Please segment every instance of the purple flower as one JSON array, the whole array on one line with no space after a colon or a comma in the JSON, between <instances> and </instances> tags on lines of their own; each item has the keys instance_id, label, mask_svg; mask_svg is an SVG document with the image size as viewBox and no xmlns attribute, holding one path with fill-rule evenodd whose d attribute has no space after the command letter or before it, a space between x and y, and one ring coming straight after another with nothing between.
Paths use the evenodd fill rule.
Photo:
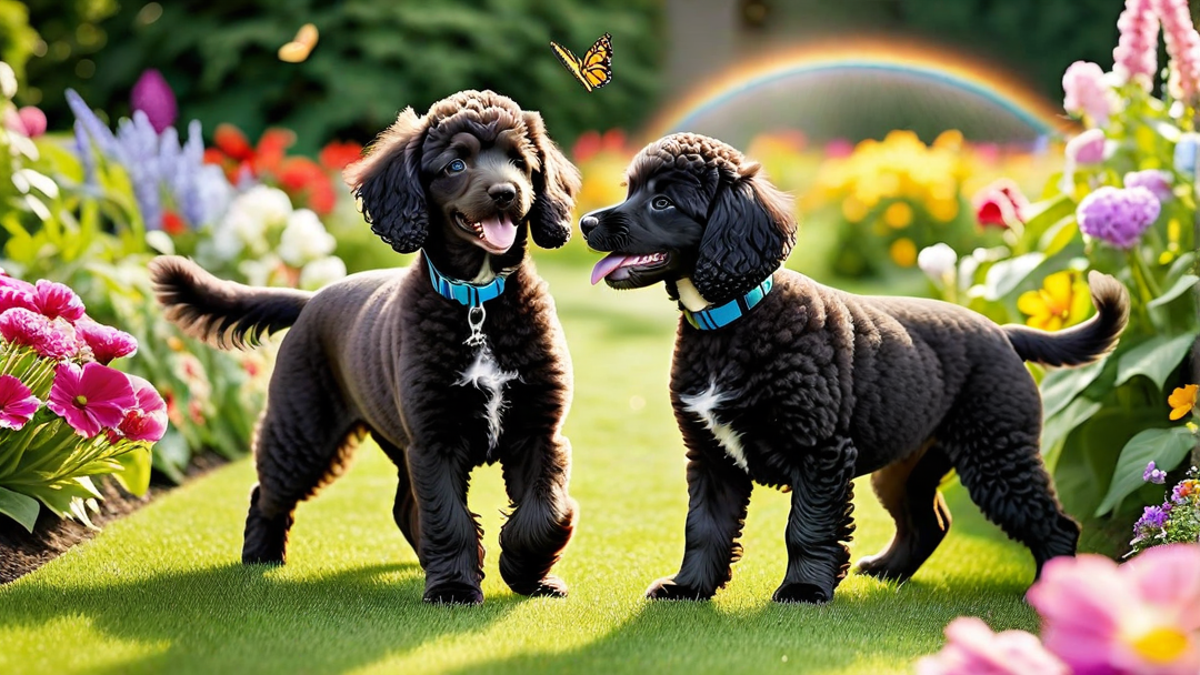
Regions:
<instances>
[{"instance_id":1,"label":"purple flower","mask_svg":"<svg viewBox=\"0 0 1200 675\"><path fill-rule=\"evenodd\" d=\"M1125 188L1143 187L1151 191L1162 204L1174 198L1171 174L1167 171L1152 169L1126 173L1123 180Z\"/></svg>"},{"instance_id":2,"label":"purple flower","mask_svg":"<svg viewBox=\"0 0 1200 675\"><path fill-rule=\"evenodd\" d=\"M1106 137L1103 131L1099 129L1091 129L1081 133L1068 141L1065 151L1067 161L1070 166L1095 164L1103 161L1105 152Z\"/></svg>"},{"instance_id":3,"label":"purple flower","mask_svg":"<svg viewBox=\"0 0 1200 675\"><path fill-rule=\"evenodd\" d=\"M77 123L81 125L88 139L87 144L95 143L102 156L112 159L121 159L120 150L116 138L106 124L101 121L74 90L68 88L65 93L68 104L75 116Z\"/></svg>"},{"instance_id":4,"label":"purple flower","mask_svg":"<svg viewBox=\"0 0 1200 675\"><path fill-rule=\"evenodd\" d=\"M155 69L147 69L140 77L133 87L131 94L131 102L133 110L143 112L157 133L161 133L175 122L177 115L177 105L175 96L170 86L160 72Z\"/></svg>"},{"instance_id":5,"label":"purple flower","mask_svg":"<svg viewBox=\"0 0 1200 675\"><path fill-rule=\"evenodd\" d=\"M1090 237L1102 240L1117 248L1126 250L1133 247L1142 233L1158 218L1161 207L1160 202L1150 190L1144 187L1137 187L1121 189L1109 186L1103 186L1086 196L1079 204L1076 215L1081 231Z\"/></svg>"},{"instance_id":6,"label":"purple flower","mask_svg":"<svg viewBox=\"0 0 1200 675\"><path fill-rule=\"evenodd\" d=\"M1165 484L1166 472L1156 468L1156 463L1150 460L1143 474L1143 479L1144 481L1156 484Z\"/></svg>"},{"instance_id":7,"label":"purple flower","mask_svg":"<svg viewBox=\"0 0 1200 675\"><path fill-rule=\"evenodd\" d=\"M1160 529L1164 527L1169 517L1169 507L1153 506L1146 506L1143 515L1135 524L1135 528L1140 529L1147 528Z\"/></svg>"}]
</instances>

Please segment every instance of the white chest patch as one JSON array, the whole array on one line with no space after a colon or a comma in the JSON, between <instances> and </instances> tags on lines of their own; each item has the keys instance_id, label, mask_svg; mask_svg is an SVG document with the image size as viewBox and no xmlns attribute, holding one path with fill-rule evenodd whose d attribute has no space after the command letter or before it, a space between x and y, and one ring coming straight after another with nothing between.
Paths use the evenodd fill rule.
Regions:
<instances>
[{"instance_id":1,"label":"white chest patch","mask_svg":"<svg viewBox=\"0 0 1200 675\"><path fill-rule=\"evenodd\" d=\"M488 426L489 452L496 448L502 429L502 417L506 404L504 397L504 390L508 382L518 378L516 371L504 371L500 369L490 350L485 347L477 352L475 360L461 375L455 385L464 386L473 386L488 395L483 414Z\"/></svg>"},{"instance_id":2,"label":"white chest patch","mask_svg":"<svg viewBox=\"0 0 1200 675\"><path fill-rule=\"evenodd\" d=\"M749 471L744 450L741 443L741 435L728 424L719 422L716 416L716 410L723 401L727 400L728 394L718 391L715 382L705 391L699 394L691 395L681 395L680 398L686 409L702 420L724 450L727 456L739 467L744 471Z\"/></svg>"}]
</instances>

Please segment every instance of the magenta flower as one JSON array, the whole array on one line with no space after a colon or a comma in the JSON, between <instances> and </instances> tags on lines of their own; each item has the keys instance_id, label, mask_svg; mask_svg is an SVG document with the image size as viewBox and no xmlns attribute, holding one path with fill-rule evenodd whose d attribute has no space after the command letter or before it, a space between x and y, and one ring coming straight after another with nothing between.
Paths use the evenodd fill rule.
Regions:
<instances>
[{"instance_id":1,"label":"magenta flower","mask_svg":"<svg viewBox=\"0 0 1200 675\"><path fill-rule=\"evenodd\" d=\"M44 280L37 281L34 292L34 300L37 310L51 319L61 317L71 322L76 321L84 316L85 308L81 299L71 288L61 283Z\"/></svg>"},{"instance_id":2,"label":"magenta flower","mask_svg":"<svg viewBox=\"0 0 1200 675\"><path fill-rule=\"evenodd\" d=\"M32 311L37 311L37 306L32 285L27 289L16 286L0 285L0 313L12 308L18 307L28 309Z\"/></svg>"},{"instance_id":3,"label":"magenta flower","mask_svg":"<svg viewBox=\"0 0 1200 675\"><path fill-rule=\"evenodd\" d=\"M1065 150L1067 162L1069 166L1095 164L1103 161L1105 152L1106 137L1103 131L1099 129L1089 129L1072 138L1067 144Z\"/></svg>"},{"instance_id":4,"label":"magenta flower","mask_svg":"<svg viewBox=\"0 0 1200 675\"><path fill-rule=\"evenodd\" d=\"M1161 208L1160 202L1151 191L1143 187L1119 189L1111 186L1103 186L1089 194L1082 200L1077 208L1076 215L1081 231L1090 237L1100 239L1119 249L1131 249L1143 232L1158 218Z\"/></svg>"},{"instance_id":5,"label":"magenta flower","mask_svg":"<svg viewBox=\"0 0 1200 675\"><path fill-rule=\"evenodd\" d=\"M1046 648L1065 662L1078 675L1196 675L1200 667L1200 545L1169 545L1150 548L1122 567L1100 555L1055 558L1045 565L1041 579L1029 590L1028 599L1043 617L1042 639Z\"/></svg>"},{"instance_id":6,"label":"magenta flower","mask_svg":"<svg viewBox=\"0 0 1200 675\"><path fill-rule=\"evenodd\" d=\"M1092 62L1076 61L1064 73L1062 82L1064 90L1064 109L1069 113L1084 117L1095 126L1102 127L1106 126L1114 107L1112 91L1104 80L1104 73L1100 66Z\"/></svg>"},{"instance_id":7,"label":"magenta flower","mask_svg":"<svg viewBox=\"0 0 1200 675\"><path fill-rule=\"evenodd\" d=\"M1151 6L1153 0L1126 0L1125 8L1118 19L1119 43L1113 52L1114 65L1113 72L1122 84L1133 82L1149 93L1157 70L1157 41L1159 22Z\"/></svg>"},{"instance_id":8,"label":"magenta flower","mask_svg":"<svg viewBox=\"0 0 1200 675\"><path fill-rule=\"evenodd\" d=\"M143 441L156 442L162 438L167 428L168 419L165 401L150 382L138 376L130 375L128 377L134 390L137 401L136 407L127 411L117 430L126 438L133 441Z\"/></svg>"},{"instance_id":9,"label":"magenta flower","mask_svg":"<svg viewBox=\"0 0 1200 675\"><path fill-rule=\"evenodd\" d=\"M82 367L69 363L60 364L57 369L47 405L55 413L63 417L78 434L91 438L107 427L118 427L124 419L127 411L138 406L138 401L128 377L119 371L92 361Z\"/></svg>"},{"instance_id":10,"label":"magenta flower","mask_svg":"<svg viewBox=\"0 0 1200 675\"><path fill-rule=\"evenodd\" d=\"M76 323L75 328L77 333L90 349L96 361L102 364L106 365L114 359L130 355L137 351L138 343L133 336L116 328L98 323L86 318Z\"/></svg>"},{"instance_id":11,"label":"magenta flower","mask_svg":"<svg viewBox=\"0 0 1200 675\"><path fill-rule=\"evenodd\" d=\"M35 138L44 134L47 129L47 119L43 111L33 106L25 106L19 109L9 109L4 115L4 124L7 129L28 138Z\"/></svg>"},{"instance_id":12,"label":"magenta flower","mask_svg":"<svg viewBox=\"0 0 1200 675\"><path fill-rule=\"evenodd\" d=\"M135 111L139 110L145 113L151 125L157 133L161 133L175 122L177 115L177 105L175 96L170 86L160 72L155 69L147 69L138 79L131 92L131 101L132 107Z\"/></svg>"},{"instance_id":13,"label":"magenta flower","mask_svg":"<svg viewBox=\"0 0 1200 675\"><path fill-rule=\"evenodd\" d=\"M1153 169L1126 173L1123 179L1125 188L1143 187L1151 191L1162 204L1174 198L1171 174L1166 171Z\"/></svg>"},{"instance_id":14,"label":"magenta flower","mask_svg":"<svg viewBox=\"0 0 1200 675\"><path fill-rule=\"evenodd\" d=\"M31 391L23 382L13 375L0 375L0 427L16 430L21 429L32 417L41 405L41 401L34 397Z\"/></svg>"},{"instance_id":15,"label":"magenta flower","mask_svg":"<svg viewBox=\"0 0 1200 675\"><path fill-rule=\"evenodd\" d=\"M1071 675L1066 665L1042 646L1037 637L1027 632L1012 630L994 634L983 620L972 617L961 617L951 622L944 631L949 641L940 653L920 659L915 666L919 675Z\"/></svg>"},{"instance_id":16,"label":"magenta flower","mask_svg":"<svg viewBox=\"0 0 1200 675\"><path fill-rule=\"evenodd\" d=\"M1195 100L1200 84L1200 37L1194 27L1189 9L1187 0L1151 0L1163 29L1163 37L1172 65L1168 86L1172 97L1187 101Z\"/></svg>"},{"instance_id":17,"label":"magenta flower","mask_svg":"<svg viewBox=\"0 0 1200 675\"><path fill-rule=\"evenodd\" d=\"M21 307L16 307L0 313L0 337L12 344L31 347L40 355L44 357L59 360L76 356L79 351L79 343L73 327L63 319L52 320L37 312Z\"/></svg>"}]
</instances>

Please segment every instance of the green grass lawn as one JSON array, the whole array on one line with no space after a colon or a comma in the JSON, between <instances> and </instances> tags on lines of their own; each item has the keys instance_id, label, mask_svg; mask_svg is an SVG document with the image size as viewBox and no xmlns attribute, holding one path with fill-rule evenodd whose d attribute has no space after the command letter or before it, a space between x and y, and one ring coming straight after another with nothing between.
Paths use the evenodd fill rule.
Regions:
<instances>
[{"instance_id":1,"label":"green grass lawn","mask_svg":"<svg viewBox=\"0 0 1200 675\"><path fill-rule=\"evenodd\" d=\"M574 359L576 391L567 431L575 449L571 491L582 507L578 531L557 571L572 585L569 599L530 599L511 594L498 575L496 538L505 504L498 466L477 470L470 497L473 510L483 515L487 550L484 607L433 607L421 603L423 577L415 556L390 519L395 469L375 446L362 446L348 474L298 510L287 567L250 570L239 565L242 525L254 471L250 460L238 461L161 498L34 573L0 589L0 673L32 673L523 673L535 671L577 673L911 673L914 658L940 649L944 624L960 614L984 616L995 628L1035 628L1036 616L1022 601L1034 571L1031 557L982 518L957 485L949 490L956 521L948 539L913 581L900 586L853 575L841 585L831 606L777 606L769 601L784 572L787 496L761 487L755 494L743 540L746 550L729 586L711 603L649 603L640 596L651 580L676 571L682 552L686 499L683 450L669 408L666 386L676 316L661 289L622 293L587 286L586 268L556 264L551 257L540 265L555 293ZM884 547L894 530L865 483L858 484L854 560Z\"/></svg>"}]
</instances>

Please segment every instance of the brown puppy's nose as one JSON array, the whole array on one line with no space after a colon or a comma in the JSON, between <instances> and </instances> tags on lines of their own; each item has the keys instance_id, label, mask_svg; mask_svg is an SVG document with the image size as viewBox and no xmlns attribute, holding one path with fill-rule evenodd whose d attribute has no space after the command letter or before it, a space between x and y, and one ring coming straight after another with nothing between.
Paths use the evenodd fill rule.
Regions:
<instances>
[{"instance_id":1,"label":"brown puppy's nose","mask_svg":"<svg viewBox=\"0 0 1200 675\"><path fill-rule=\"evenodd\" d=\"M512 203L516 196L516 189L511 183L500 183L492 186L488 189L488 194L499 207L507 207Z\"/></svg>"},{"instance_id":2,"label":"brown puppy's nose","mask_svg":"<svg viewBox=\"0 0 1200 675\"><path fill-rule=\"evenodd\" d=\"M587 215L582 218L580 222L580 228L582 233L585 237L600 224L597 217L591 215Z\"/></svg>"}]
</instances>

